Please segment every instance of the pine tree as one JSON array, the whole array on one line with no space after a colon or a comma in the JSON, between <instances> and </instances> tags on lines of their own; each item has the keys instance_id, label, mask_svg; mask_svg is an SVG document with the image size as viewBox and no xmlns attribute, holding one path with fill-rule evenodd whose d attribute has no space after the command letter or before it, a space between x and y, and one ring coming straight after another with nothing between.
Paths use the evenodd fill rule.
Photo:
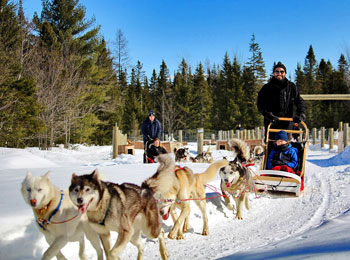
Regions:
<instances>
[{"instance_id":1,"label":"pine tree","mask_svg":"<svg viewBox=\"0 0 350 260\"><path fill-rule=\"evenodd\" d=\"M174 78L174 93L175 105L178 109L176 112L176 117L177 127L184 129L188 128L190 124L191 120L190 113L191 115L191 110L190 106L192 89L193 89L192 82L192 77L190 68L183 58L178 68L178 72L176 74Z\"/></svg>"},{"instance_id":2,"label":"pine tree","mask_svg":"<svg viewBox=\"0 0 350 260\"><path fill-rule=\"evenodd\" d=\"M0 127L0 146L19 147L23 147L27 145L33 145L38 132L42 129L42 125L37 116L41 108L36 99L36 89L34 80L27 76L22 76L21 49L21 43L25 36L21 37L22 27L19 16L16 13L16 6L8 1L0 1L0 116L1 120Z\"/></svg>"},{"instance_id":3,"label":"pine tree","mask_svg":"<svg viewBox=\"0 0 350 260\"><path fill-rule=\"evenodd\" d=\"M316 81L317 65L315 55L311 44L310 46L307 55L305 59L304 69L305 79L305 89L307 90L307 94L320 94L322 90L321 89L321 85ZM308 109L307 112L307 123L316 127L321 127L322 116L321 111L321 103L317 101L307 101L306 104Z\"/></svg>"},{"instance_id":4,"label":"pine tree","mask_svg":"<svg viewBox=\"0 0 350 260\"><path fill-rule=\"evenodd\" d=\"M211 112L213 104L211 99L209 87L205 78L202 64L200 63L196 69L196 71L193 77L193 87L192 96L191 109L190 107L191 113L191 124L189 125L191 129L202 128L211 129L211 115L210 110Z\"/></svg>"},{"instance_id":5,"label":"pine tree","mask_svg":"<svg viewBox=\"0 0 350 260\"><path fill-rule=\"evenodd\" d=\"M253 34L251 40L249 48L249 50L251 53L251 58L250 56L248 63L247 61L247 66L249 66L251 71L252 71L256 80L255 87L255 95L257 95L258 91L262 86L266 79L266 75L265 64L263 59L261 50L259 45L255 40L255 34Z\"/></svg>"},{"instance_id":6,"label":"pine tree","mask_svg":"<svg viewBox=\"0 0 350 260\"><path fill-rule=\"evenodd\" d=\"M158 119L162 123L163 133L169 133L174 130L173 127L174 121L172 120L174 115L174 101L172 98L172 92L171 85L169 79L170 78L168 69L166 64L163 59L161 66L159 74L157 78L157 83L155 91L155 97L154 95L155 100L156 108L159 114Z\"/></svg>"},{"instance_id":7,"label":"pine tree","mask_svg":"<svg viewBox=\"0 0 350 260\"><path fill-rule=\"evenodd\" d=\"M94 24L94 19L85 19L85 9L82 5L78 5L78 0L53 0L51 1L43 1L43 7L40 19L36 13L33 20L40 37L39 53L41 54L38 58L37 70L33 72L33 76L37 80L39 88L38 94L39 102L45 105L46 109L41 117L44 119L48 132L50 140L50 146L52 146L56 138L62 136L66 132L64 128L66 121L76 124L76 127L72 126L72 135L75 128L79 132L81 122L79 122L79 118L83 121L85 116L90 114L99 106L95 105L86 110L87 106L83 103L89 100L89 93L95 93L89 80L94 64L94 54L99 43L97 35L99 31L99 27L95 27L89 30ZM101 97L105 91L100 91Z\"/></svg>"}]
</instances>

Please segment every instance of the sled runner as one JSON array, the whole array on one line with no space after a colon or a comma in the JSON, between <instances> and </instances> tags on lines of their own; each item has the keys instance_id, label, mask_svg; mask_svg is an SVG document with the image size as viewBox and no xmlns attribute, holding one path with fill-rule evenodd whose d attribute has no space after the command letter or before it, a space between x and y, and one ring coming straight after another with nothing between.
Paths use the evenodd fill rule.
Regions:
<instances>
[{"instance_id":1,"label":"sled runner","mask_svg":"<svg viewBox=\"0 0 350 260\"><path fill-rule=\"evenodd\" d=\"M257 191L274 191L294 193L298 197L304 188L305 166L306 151L308 145L307 141L308 135L308 130L306 124L302 121L299 125L299 130L273 129L271 127L272 123L269 124L266 133L266 139L267 141L265 151L260 168L256 173L256 174L253 178L253 183ZM291 141L290 144L298 150L298 165L296 169L294 169L296 173L291 173L284 171L282 171L267 169L267 162L268 156L273 146L273 142L276 140L269 139L270 133L275 133L280 131L283 130L288 133L295 134L299 134L299 141ZM293 118L278 118L282 121L293 121Z\"/></svg>"}]
</instances>

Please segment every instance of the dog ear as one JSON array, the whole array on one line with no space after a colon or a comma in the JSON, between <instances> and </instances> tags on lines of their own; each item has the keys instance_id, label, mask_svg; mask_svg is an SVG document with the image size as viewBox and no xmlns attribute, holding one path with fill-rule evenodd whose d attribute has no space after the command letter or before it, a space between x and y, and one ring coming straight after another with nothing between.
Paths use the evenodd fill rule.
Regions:
<instances>
[{"instance_id":1,"label":"dog ear","mask_svg":"<svg viewBox=\"0 0 350 260\"><path fill-rule=\"evenodd\" d=\"M28 178L32 176L31 172L29 170L26 175L26 178Z\"/></svg>"},{"instance_id":2,"label":"dog ear","mask_svg":"<svg viewBox=\"0 0 350 260\"><path fill-rule=\"evenodd\" d=\"M176 146L174 149L174 154L176 154L177 150Z\"/></svg>"},{"instance_id":3,"label":"dog ear","mask_svg":"<svg viewBox=\"0 0 350 260\"><path fill-rule=\"evenodd\" d=\"M98 169L95 169L92 173L91 175L92 179L97 180L95 181L99 181L100 177L99 179L99 173Z\"/></svg>"},{"instance_id":4,"label":"dog ear","mask_svg":"<svg viewBox=\"0 0 350 260\"><path fill-rule=\"evenodd\" d=\"M49 170L43 177L44 179L49 180L49 177L51 172Z\"/></svg>"},{"instance_id":5,"label":"dog ear","mask_svg":"<svg viewBox=\"0 0 350 260\"><path fill-rule=\"evenodd\" d=\"M73 182L78 176L74 173L72 175L71 182Z\"/></svg>"}]
</instances>

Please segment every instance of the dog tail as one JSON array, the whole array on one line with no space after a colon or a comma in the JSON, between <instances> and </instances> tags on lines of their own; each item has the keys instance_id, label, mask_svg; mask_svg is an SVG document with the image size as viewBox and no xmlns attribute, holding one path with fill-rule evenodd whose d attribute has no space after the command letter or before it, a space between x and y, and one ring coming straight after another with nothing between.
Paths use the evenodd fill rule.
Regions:
<instances>
[{"instance_id":1,"label":"dog tail","mask_svg":"<svg viewBox=\"0 0 350 260\"><path fill-rule=\"evenodd\" d=\"M234 138L229 141L229 145L231 149L235 151L237 155L236 156L241 162L248 161L250 157L250 149L246 142L240 139Z\"/></svg>"},{"instance_id":2,"label":"dog tail","mask_svg":"<svg viewBox=\"0 0 350 260\"><path fill-rule=\"evenodd\" d=\"M223 167L227 166L229 164L228 160L223 159L213 163L208 167L206 171L200 174L198 174L196 175L200 178L202 183L205 184L209 182L214 179L216 175L218 170Z\"/></svg>"},{"instance_id":3,"label":"dog tail","mask_svg":"<svg viewBox=\"0 0 350 260\"><path fill-rule=\"evenodd\" d=\"M146 180L145 179L145 184L147 184L151 190L155 193L159 192L159 193L163 194L169 191L169 190L172 186L174 182L174 179L176 179L176 176L174 172L175 168L175 163L172 157L167 154L160 154L157 158L157 162L161 163L160 164L158 168L156 173L151 177Z\"/></svg>"}]
</instances>

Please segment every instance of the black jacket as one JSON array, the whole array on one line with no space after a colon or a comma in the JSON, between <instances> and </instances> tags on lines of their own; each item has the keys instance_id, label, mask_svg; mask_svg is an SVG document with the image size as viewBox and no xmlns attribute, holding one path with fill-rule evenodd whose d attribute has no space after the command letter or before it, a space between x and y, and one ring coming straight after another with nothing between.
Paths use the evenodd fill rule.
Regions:
<instances>
[{"instance_id":1,"label":"black jacket","mask_svg":"<svg viewBox=\"0 0 350 260\"><path fill-rule=\"evenodd\" d=\"M143 140L145 144L147 142L145 141L153 140L156 138L160 138L161 132L162 130L160 122L156 119L154 119L152 123L149 119L150 118L146 118L142 124L141 128L143 136Z\"/></svg>"},{"instance_id":2,"label":"black jacket","mask_svg":"<svg viewBox=\"0 0 350 260\"><path fill-rule=\"evenodd\" d=\"M268 115L269 112L278 117L288 117L299 116L304 121L306 117L305 114L306 110L305 103L300 94L295 84L291 82L286 78L282 81L278 80L273 77L269 82L262 87L258 94L258 99L257 104L259 112L264 116L264 122L265 128L270 122ZM288 128L289 122L280 122L280 126L276 128ZM296 108L296 113L294 116L293 114L294 105Z\"/></svg>"},{"instance_id":3,"label":"black jacket","mask_svg":"<svg viewBox=\"0 0 350 260\"><path fill-rule=\"evenodd\" d=\"M163 154L167 153L166 149L160 146L157 147L153 145L151 145L147 152L147 156L153 160L155 159L153 158L159 155L159 154Z\"/></svg>"}]
</instances>

